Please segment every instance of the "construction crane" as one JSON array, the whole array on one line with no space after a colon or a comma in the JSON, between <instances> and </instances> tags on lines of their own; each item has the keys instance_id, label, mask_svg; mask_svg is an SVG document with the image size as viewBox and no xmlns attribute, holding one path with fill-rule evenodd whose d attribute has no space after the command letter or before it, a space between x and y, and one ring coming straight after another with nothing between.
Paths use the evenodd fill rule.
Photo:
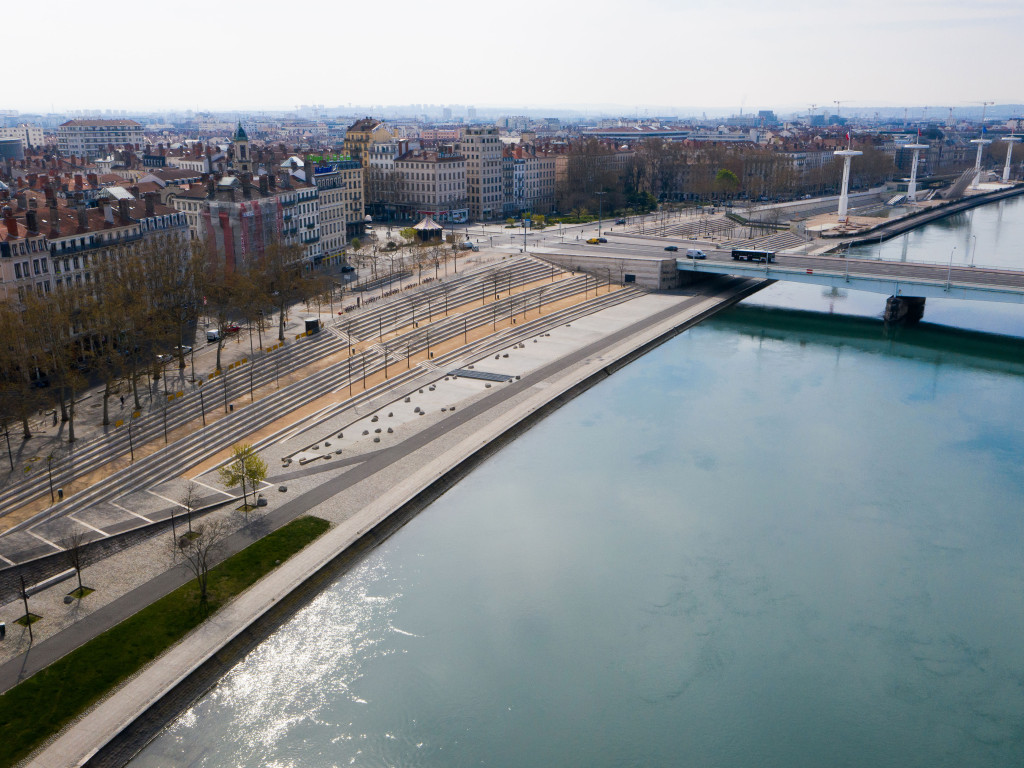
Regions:
<instances>
[{"instance_id":1,"label":"construction crane","mask_svg":"<svg viewBox=\"0 0 1024 768\"><path fill-rule=\"evenodd\" d=\"M848 100L834 100L833 102L836 106L836 112L835 116L838 118L840 115L840 105L843 103L849 103Z\"/></svg>"},{"instance_id":2,"label":"construction crane","mask_svg":"<svg viewBox=\"0 0 1024 768\"><path fill-rule=\"evenodd\" d=\"M993 105L995 103L991 101L976 101L970 103L977 104L982 104L983 108L981 120L982 127L984 128L987 106Z\"/></svg>"},{"instance_id":3,"label":"construction crane","mask_svg":"<svg viewBox=\"0 0 1024 768\"><path fill-rule=\"evenodd\" d=\"M808 126L810 126L812 122L817 104L810 104L809 107L810 107L808 115Z\"/></svg>"}]
</instances>

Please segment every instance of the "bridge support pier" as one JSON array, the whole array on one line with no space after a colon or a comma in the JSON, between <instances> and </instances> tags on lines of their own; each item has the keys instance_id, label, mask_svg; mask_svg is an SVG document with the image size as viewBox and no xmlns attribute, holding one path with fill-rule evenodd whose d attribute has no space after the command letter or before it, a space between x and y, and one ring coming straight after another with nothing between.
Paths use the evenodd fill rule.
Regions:
<instances>
[{"instance_id":1,"label":"bridge support pier","mask_svg":"<svg viewBox=\"0 0 1024 768\"><path fill-rule=\"evenodd\" d=\"M887 298L884 316L884 322L893 324L914 325L923 318L926 299L922 297L900 296L891 296Z\"/></svg>"}]
</instances>

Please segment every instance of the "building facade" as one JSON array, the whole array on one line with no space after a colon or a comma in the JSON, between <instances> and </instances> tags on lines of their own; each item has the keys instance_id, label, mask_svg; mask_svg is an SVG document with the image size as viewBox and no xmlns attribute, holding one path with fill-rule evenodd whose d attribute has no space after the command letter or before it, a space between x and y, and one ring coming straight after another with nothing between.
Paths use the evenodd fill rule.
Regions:
<instances>
[{"instance_id":1,"label":"building facade","mask_svg":"<svg viewBox=\"0 0 1024 768\"><path fill-rule=\"evenodd\" d=\"M106 156L111 146L141 148L144 143L143 130L140 124L132 120L70 120L58 127L58 151L61 155L93 158Z\"/></svg>"},{"instance_id":2,"label":"building facade","mask_svg":"<svg viewBox=\"0 0 1024 768\"><path fill-rule=\"evenodd\" d=\"M501 216L503 209L502 159L502 145L497 127L466 127L459 149L466 162L466 178L469 215L473 220L490 220Z\"/></svg>"},{"instance_id":3,"label":"building facade","mask_svg":"<svg viewBox=\"0 0 1024 768\"><path fill-rule=\"evenodd\" d=\"M42 147L44 143L44 134L42 128L28 124L21 124L14 127L0 127L0 140L5 139L17 139L21 141L23 149L35 148Z\"/></svg>"},{"instance_id":4,"label":"building facade","mask_svg":"<svg viewBox=\"0 0 1024 768\"><path fill-rule=\"evenodd\" d=\"M369 165L369 154L371 145L390 141L395 137L381 121L371 118L364 118L357 121L347 129L343 145L344 153L361 163L363 169Z\"/></svg>"},{"instance_id":5,"label":"building facade","mask_svg":"<svg viewBox=\"0 0 1024 768\"><path fill-rule=\"evenodd\" d=\"M130 258L148 243L158 239L172 239L181 244L182 251L187 247L188 233L186 218L174 209L158 204L152 194L142 201L126 195L117 200L101 196L89 202L83 194L61 196L59 184L39 180L38 186L18 192L13 199L0 200L2 219L0 231L0 297L23 300L28 290L43 296L62 287L89 285L95 280L97 267L108 260Z\"/></svg>"},{"instance_id":6,"label":"building facade","mask_svg":"<svg viewBox=\"0 0 1024 768\"><path fill-rule=\"evenodd\" d=\"M464 223L468 221L466 158L455 152L452 146L435 151L419 150L410 151L395 159L395 169L402 180L402 191L398 200L399 215L404 218L420 219L428 215L437 222Z\"/></svg>"},{"instance_id":7,"label":"building facade","mask_svg":"<svg viewBox=\"0 0 1024 768\"><path fill-rule=\"evenodd\" d=\"M362 234L364 229L363 166L357 161L346 155L306 155L303 175L308 183L311 179L318 192L319 222L322 260L328 264L340 262L343 251L350 238Z\"/></svg>"},{"instance_id":8,"label":"building facade","mask_svg":"<svg viewBox=\"0 0 1024 768\"><path fill-rule=\"evenodd\" d=\"M527 213L547 214L554 208L555 198L555 168L556 162L554 157L534 154L530 148L520 146L505 148L502 163L503 201L503 216L508 217L517 217Z\"/></svg>"}]
</instances>

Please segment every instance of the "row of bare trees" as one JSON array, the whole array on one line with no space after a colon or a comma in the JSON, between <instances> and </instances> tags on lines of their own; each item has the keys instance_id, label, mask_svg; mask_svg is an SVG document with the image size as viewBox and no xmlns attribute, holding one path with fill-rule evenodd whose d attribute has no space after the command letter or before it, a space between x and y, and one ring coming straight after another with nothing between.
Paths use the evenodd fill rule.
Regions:
<instances>
[{"instance_id":1,"label":"row of bare trees","mask_svg":"<svg viewBox=\"0 0 1024 768\"><path fill-rule=\"evenodd\" d=\"M47 292L28 291L0 303L0 427L5 431L19 424L24 439L32 436L30 420L39 410L53 407L67 427L67 441L75 441L75 400L87 386L102 383L102 425L110 425L109 399L120 391L131 397L135 410L142 407L141 389L159 380L168 355L176 357L179 370L185 368L187 349L193 345L199 317L206 316L221 330L217 353L217 368L224 337L242 323L262 334L272 310L279 315L277 338L284 340L284 318L289 306L325 292L325 278L311 274L304 265L300 247L273 244L252 258L245 271L226 273L221 262L208 258L203 243L173 235L154 235L119 252L97 251L86 260L89 269L83 281L59 286Z\"/></svg>"},{"instance_id":2,"label":"row of bare trees","mask_svg":"<svg viewBox=\"0 0 1024 768\"><path fill-rule=\"evenodd\" d=\"M567 158L565 175L555 190L560 211L597 211L600 202L605 212L625 211L649 204L651 199L665 201L729 199L739 196L776 198L806 193L820 194L838 190L843 166L837 161L816 164L812 157L807 168L798 168L799 157L770 148L743 143L735 144L713 143L697 146L651 138L636 144L630 153L620 153L594 139L579 142L572 147ZM851 182L856 186L873 185L892 178L895 164L891 156L870 144L857 147L865 153L854 164Z\"/></svg>"}]
</instances>

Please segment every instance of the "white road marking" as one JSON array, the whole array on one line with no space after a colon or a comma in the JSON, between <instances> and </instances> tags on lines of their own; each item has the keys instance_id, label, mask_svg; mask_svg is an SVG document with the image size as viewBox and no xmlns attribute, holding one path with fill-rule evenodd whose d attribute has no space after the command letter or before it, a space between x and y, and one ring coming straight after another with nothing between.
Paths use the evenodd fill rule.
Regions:
<instances>
[{"instance_id":1,"label":"white road marking","mask_svg":"<svg viewBox=\"0 0 1024 768\"><path fill-rule=\"evenodd\" d=\"M109 502L112 506L116 507L129 514L140 518L147 522L152 523L153 521L143 515L128 509L119 504L114 501Z\"/></svg>"},{"instance_id":2,"label":"white road marking","mask_svg":"<svg viewBox=\"0 0 1024 768\"><path fill-rule=\"evenodd\" d=\"M76 517L73 514L68 516L71 519L78 523L99 533L105 537L109 535L104 531L104 530L90 524Z\"/></svg>"},{"instance_id":3,"label":"white road marking","mask_svg":"<svg viewBox=\"0 0 1024 768\"><path fill-rule=\"evenodd\" d=\"M184 507L185 505L178 501L176 501L161 495L151 490L146 489L145 493L146 492L152 495L176 506Z\"/></svg>"},{"instance_id":4,"label":"white road marking","mask_svg":"<svg viewBox=\"0 0 1024 768\"><path fill-rule=\"evenodd\" d=\"M29 530L27 532L44 543L52 547L56 550L60 551L62 548L56 544L46 539L33 531Z\"/></svg>"},{"instance_id":5,"label":"white road marking","mask_svg":"<svg viewBox=\"0 0 1024 768\"><path fill-rule=\"evenodd\" d=\"M214 487L202 482L203 481L194 478L190 481L195 483L218 493L226 495L230 498L234 498L233 495L223 490Z\"/></svg>"}]
</instances>

